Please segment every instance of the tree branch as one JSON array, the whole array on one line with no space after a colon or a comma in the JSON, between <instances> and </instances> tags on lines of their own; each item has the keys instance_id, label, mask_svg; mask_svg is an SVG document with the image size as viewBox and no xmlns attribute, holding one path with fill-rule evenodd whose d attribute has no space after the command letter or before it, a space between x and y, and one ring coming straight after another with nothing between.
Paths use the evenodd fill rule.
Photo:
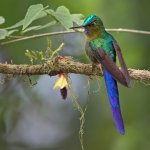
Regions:
<instances>
[{"instance_id":1,"label":"tree branch","mask_svg":"<svg viewBox=\"0 0 150 150\"><path fill-rule=\"evenodd\" d=\"M0 73L6 74L21 75L42 75L47 74L51 76L57 75L58 74L62 72L67 73L84 74L82 75L93 76L97 75L99 76L103 76L103 74L98 67L98 65L95 72L92 72L92 68L91 64L85 64L78 62L73 61L70 57L61 57L59 56L57 57L51 61L45 64L37 65L24 65L6 64L0 64ZM139 70L133 69L129 69L128 68L131 79L139 80L142 81L146 81L146 82L150 81L150 71L146 70Z\"/></svg>"},{"instance_id":2,"label":"tree branch","mask_svg":"<svg viewBox=\"0 0 150 150\"><path fill-rule=\"evenodd\" d=\"M16 37L15 35L15 39L9 41L3 42L2 41L1 45L6 45L8 44L17 42L26 40L39 38L44 37L55 35L66 34L78 32L83 32L83 30L79 30L77 31L64 31L54 32L39 34L30 36L20 37L16 39ZM116 29L106 29L106 31L115 32L121 32L134 33L141 34L150 35L150 31L135 30L131 29L125 29L120 28ZM13 37L12 35L11 37Z\"/></svg>"}]
</instances>

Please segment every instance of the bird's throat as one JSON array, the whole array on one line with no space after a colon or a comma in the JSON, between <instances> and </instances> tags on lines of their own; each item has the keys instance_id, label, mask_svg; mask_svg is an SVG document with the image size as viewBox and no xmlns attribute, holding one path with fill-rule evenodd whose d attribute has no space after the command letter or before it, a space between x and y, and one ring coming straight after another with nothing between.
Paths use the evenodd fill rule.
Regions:
<instances>
[{"instance_id":1,"label":"bird's throat","mask_svg":"<svg viewBox=\"0 0 150 150\"><path fill-rule=\"evenodd\" d=\"M103 32L99 30L93 30L85 29L85 31L84 32L88 40L92 40L100 37L103 35Z\"/></svg>"}]
</instances>

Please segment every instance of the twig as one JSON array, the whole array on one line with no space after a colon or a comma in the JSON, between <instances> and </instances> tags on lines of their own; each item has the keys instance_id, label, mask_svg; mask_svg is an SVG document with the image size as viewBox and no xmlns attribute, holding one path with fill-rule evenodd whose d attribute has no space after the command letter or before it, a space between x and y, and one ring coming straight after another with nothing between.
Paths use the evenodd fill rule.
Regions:
<instances>
[{"instance_id":1,"label":"twig","mask_svg":"<svg viewBox=\"0 0 150 150\"><path fill-rule=\"evenodd\" d=\"M4 45L17 42L26 40L39 38L44 37L55 35L66 34L70 33L74 33L76 31L61 31L57 32L53 32L40 34L29 36L28 36L21 38L8 41L0 43L2 44L0 45Z\"/></svg>"},{"instance_id":2,"label":"twig","mask_svg":"<svg viewBox=\"0 0 150 150\"><path fill-rule=\"evenodd\" d=\"M81 31L82 30L78 31L61 31L48 33L40 34L29 36L24 37L8 41L0 43L2 44L0 45L4 45L17 42L26 40L39 38L44 37L55 35L66 34L72 33L79 32L83 32L83 30ZM106 31L115 32L121 32L134 33L141 34L150 35L150 31L135 30L131 29L125 29L120 28L116 29L106 29Z\"/></svg>"},{"instance_id":3,"label":"twig","mask_svg":"<svg viewBox=\"0 0 150 150\"><path fill-rule=\"evenodd\" d=\"M5 64L0 64L0 73L6 74L21 75L40 75L47 74L51 76L57 75L58 74L62 72L66 73L70 73L81 74L89 76L95 76L95 75L99 76L103 76L103 73L99 71L99 67L94 73L92 70L92 66L89 64L85 64L73 61L73 60L67 57L66 57L59 59L59 56L52 61L47 64L41 65L23 65ZM132 69L128 69L131 78L137 80L149 82L150 80L150 71L146 70L140 70Z\"/></svg>"},{"instance_id":4,"label":"twig","mask_svg":"<svg viewBox=\"0 0 150 150\"><path fill-rule=\"evenodd\" d=\"M127 29L120 28L116 29L106 29L107 31L114 32L123 32L132 33L143 34L150 35L150 31L137 30L131 29Z\"/></svg>"}]
</instances>

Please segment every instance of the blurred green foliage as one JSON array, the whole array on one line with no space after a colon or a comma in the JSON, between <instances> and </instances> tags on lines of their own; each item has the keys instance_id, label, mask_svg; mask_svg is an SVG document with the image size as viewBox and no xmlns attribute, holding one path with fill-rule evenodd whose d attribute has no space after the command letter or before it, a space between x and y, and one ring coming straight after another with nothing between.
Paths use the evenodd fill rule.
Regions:
<instances>
[{"instance_id":1,"label":"blurred green foliage","mask_svg":"<svg viewBox=\"0 0 150 150\"><path fill-rule=\"evenodd\" d=\"M1 94L0 101L0 148L4 150L15 149L31 150L34 149L43 150L52 149L65 150L70 149L74 150L81 149L78 138L79 123L78 114L75 113L72 118L67 123L66 128L62 128L66 133L72 131L69 135L62 140L56 138L54 142L59 141L59 144L54 145L40 144L36 147L34 143L38 138L38 135L35 135L34 142L28 143L26 143L26 139L30 138L29 131L32 132L40 123L34 119L37 118L45 118L41 121L49 120L57 125L63 126L63 121L76 111L68 103L70 102L62 103L53 98L55 95L53 91L49 96L45 91L49 91L53 89L42 84L38 92L31 89L28 84L28 80L23 78L16 78L13 80L8 81L0 87ZM83 78L78 77L78 79L81 83L77 85L79 100L84 105L83 99L88 100L88 109L86 115L86 119L84 135L84 144L86 150L96 150L100 149L115 150L147 150L150 146L150 131L149 127L150 123L150 103L149 99L150 95L150 86L139 81L132 81L132 88L129 89L119 86L120 96L120 100L125 124L126 132L124 136L119 135L116 129L112 118L106 91L103 79L98 80L90 80L90 88L85 88L87 82L81 85ZM8 27L23 19L30 5L41 3L45 6L49 5L51 9L57 10L55 9L62 5L66 6L72 14L82 14L86 17L90 14L95 13L101 17L104 23L106 28L127 28L145 30L150 30L150 22L149 17L150 11L149 7L150 3L148 0L139 1L135 0L117 1L111 0L107 1L103 0L79 0L73 1L63 0L43 0L29 0L23 1L17 0L13 1L9 0L1 1L0 15L5 17L5 23L0 26L4 27ZM128 67L130 68L143 69L150 69L150 55L149 46L150 36L144 35L125 33L113 33L112 34L118 42L121 48ZM39 50L46 49L47 45L47 41L45 38L20 42L1 47L0 50L1 62L13 60L14 63L28 63L27 59L24 54L26 49L32 49ZM78 60L86 60L86 57L84 53L83 38L82 34L72 34L74 35L55 36L51 38L55 49L60 43L64 42L65 46L61 54L66 55L73 55ZM28 127L33 126L32 130L28 130L23 134L27 136L19 136L19 134L26 127L17 129L18 126L21 127L19 119L28 121L28 117L23 114L27 111L32 118L35 122L31 122L27 125ZM48 32L65 29L61 27L54 27L52 28L47 28L41 31L36 31L29 34ZM44 135L42 129L47 129L44 123L38 131L40 135ZM52 99L50 107L47 103L48 99ZM41 23L45 24L48 20L43 19ZM51 85L50 78L46 82ZM53 118L49 117L51 114L55 114ZM44 103L44 97L47 96L46 101ZM18 133L13 138L14 132ZM81 92L84 88L86 93ZM43 95L39 92L45 92ZM39 24L38 20L35 24ZM56 112L60 112L56 116ZM63 117L59 118L63 113ZM84 99L82 94L85 94ZM57 103L54 106L53 102ZM48 139L42 139L46 141Z\"/></svg>"}]
</instances>

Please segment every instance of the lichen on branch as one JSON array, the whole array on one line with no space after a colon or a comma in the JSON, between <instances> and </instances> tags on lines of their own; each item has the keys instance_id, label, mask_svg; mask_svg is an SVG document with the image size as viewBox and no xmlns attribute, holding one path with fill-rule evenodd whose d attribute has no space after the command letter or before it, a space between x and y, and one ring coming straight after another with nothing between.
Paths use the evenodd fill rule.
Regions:
<instances>
[{"instance_id":1,"label":"lichen on branch","mask_svg":"<svg viewBox=\"0 0 150 150\"><path fill-rule=\"evenodd\" d=\"M103 74L100 70L98 66L97 67L93 73L92 69L92 65L90 64L86 64L74 61L71 57L66 57L58 56L56 57L44 64L33 65L29 65L19 64L21 65L13 64L4 64L0 63L0 73L4 74L21 75L42 75L46 74L52 76L54 76L62 72L67 73L72 73L85 75L90 76L95 76L95 75L99 76L103 76ZM140 70L132 69L128 69L131 79L132 79L149 82L150 80L150 71L146 70Z\"/></svg>"}]
</instances>

